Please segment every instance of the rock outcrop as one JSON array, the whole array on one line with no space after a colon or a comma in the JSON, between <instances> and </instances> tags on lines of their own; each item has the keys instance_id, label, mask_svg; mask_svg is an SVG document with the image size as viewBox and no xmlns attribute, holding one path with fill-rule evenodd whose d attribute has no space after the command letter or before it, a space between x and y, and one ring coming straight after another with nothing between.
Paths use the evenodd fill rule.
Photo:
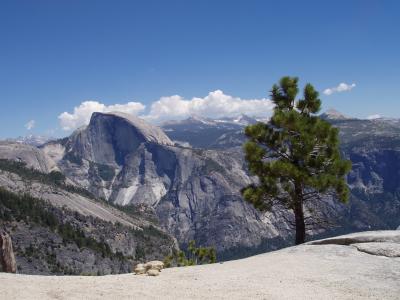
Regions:
<instances>
[{"instance_id":1,"label":"rock outcrop","mask_svg":"<svg viewBox=\"0 0 400 300\"><path fill-rule=\"evenodd\" d=\"M223 263L164 269L162 276L155 277L119 275L94 277L30 276L7 274L0 274L0 294L6 299L37 299L71 298L100 299L106 298L121 299L152 299L156 298L171 299L303 299L311 300L330 299L359 300L374 299L398 300L400 293L399 277L400 273L400 259L395 257L383 257L362 252L352 246L332 244L312 245L307 244L262 254L244 259L229 261ZM383 240L384 233L379 233L379 240ZM376 239L375 243L383 244ZM368 235L373 236L371 231Z\"/></svg>"},{"instance_id":2,"label":"rock outcrop","mask_svg":"<svg viewBox=\"0 0 400 300\"><path fill-rule=\"evenodd\" d=\"M217 149L199 149L176 146L160 128L149 124L139 118L119 113L94 113L89 125L76 131L68 138L50 142L38 149L29 146L12 144L0 147L0 157L22 161L47 173L53 167L50 162L57 163L56 167L67 176L68 182L86 189L98 197L120 206L145 207L158 220L163 228L175 237L183 247L193 238L199 245L216 247L220 260L278 248L291 241L292 227L291 223L292 215L285 210L278 208L268 214L261 214L242 200L240 189L253 181L247 172L241 149L237 147L245 140L243 134L239 129L244 127L236 122L192 120L186 124L170 125L168 133L184 138L184 134L190 136L189 141L210 139L206 145L218 145ZM398 217L400 170L399 134L398 125L381 121L371 121L348 119L332 119L333 124L341 128L342 149L345 155L353 161L353 169L347 178L353 192L348 206L340 204L330 197L324 198L324 204L310 208L333 220L337 228L329 231L323 228L311 227L309 233L313 235L369 229L392 229L398 227ZM83 199L80 214L89 206L89 216L101 211L91 209L92 205ZM76 208L81 205L78 200L59 202ZM38 196L42 192L34 187L31 192ZM14 181L5 179L8 185L13 185ZM48 199L61 199L56 194ZM63 193L66 199L71 199L70 195ZM52 194L51 190L43 195Z\"/></svg>"},{"instance_id":3,"label":"rock outcrop","mask_svg":"<svg viewBox=\"0 0 400 300\"><path fill-rule=\"evenodd\" d=\"M136 275L141 275L145 274L147 270L146 269L144 265L145 264L139 263L141 264L137 264L134 269L135 270L133 270Z\"/></svg>"},{"instance_id":4,"label":"rock outcrop","mask_svg":"<svg viewBox=\"0 0 400 300\"><path fill-rule=\"evenodd\" d=\"M4 159L22 162L26 164L27 167L35 169L44 173L48 173L54 170L58 170L58 169L54 161L44 153L37 148L33 146L25 144L13 142L8 142L0 141L0 159Z\"/></svg>"},{"instance_id":5,"label":"rock outcrop","mask_svg":"<svg viewBox=\"0 0 400 300\"><path fill-rule=\"evenodd\" d=\"M125 160L128 155L137 150L142 143L155 143L161 145L168 145L172 146L173 142L169 139L161 129L148 123L141 119L131 115L116 112L114 113L93 113L90 122L88 126L75 132L68 141L66 145L67 149L66 155L70 154L77 157L100 164L107 164L116 166L125 164Z\"/></svg>"},{"instance_id":6,"label":"rock outcrop","mask_svg":"<svg viewBox=\"0 0 400 300\"><path fill-rule=\"evenodd\" d=\"M365 120L346 117L336 112L330 112L321 116L340 130L341 149L344 156L352 161L353 168L347 179L351 189L351 195L348 205L342 205L332 202L333 211L339 212L333 219L336 224L331 234L374 229L396 229L399 225L398 219L400 200L400 119L387 119ZM177 139L183 143L188 143L199 148L210 149L221 149L225 151L232 151L240 148L246 140L244 133L244 127L238 128L228 128L210 119L213 126L199 125L195 127L191 124L184 121L173 124L165 124L164 128L171 139Z\"/></svg>"},{"instance_id":7,"label":"rock outcrop","mask_svg":"<svg viewBox=\"0 0 400 300\"><path fill-rule=\"evenodd\" d=\"M147 271L147 275L150 276L158 276L160 273L161 272L156 269L151 269Z\"/></svg>"},{"instance_id":8,"label":"rock outcrop","mask_svg":"<svg viewBox=\"0 0 400 300\"><path fill-rule=\"evenodd\" d=\"M98 197L102 197L115 204L125 206L134 206L145 205L154 211L162 227L177 238L180 244L184 245L194 238L201 245L214 247L221 253L242 247L253 248L259 246L266 239L280 236L287 237L290 231L289 225L285 223L277 224L279 212L273 213L266 219L250 205L244 202L240 194L240 189L253 181L243 167L243 160L241 152L229 152L210 150L190 149L173 145L169 138L158 128L139 119L116 113L105 114L101 113L94 113L88 126L79 130L66 139L51 143L42 147L43 151L49 153L64 153L58 161L58 166L67 177L77 185L83 186ZM267 245L271 248L277 245Z\"/></svg>"},{"instance_id":9,"label":"rock outcrop","mask_svg":"<svg viewBox=\"0 0 400 300\"><path fill-rule=\"evenodd\" d=\"M315 241L308 242L307 244L314 245L335 244L333 245L347 245L369 243L395 243L400 245L400 233L394 230L392 231L373 231L359 232L345 235L341 236L328 238Z\"/></svg>"},{"instance_id":10,"label":"rock outcrop","mask_svg":"<svg viewBox=\"0 0 400 300\"><path fill-rule=\"evenodd\" d=\"M95 194L117 205L132 206L144 205L154 211L162 226L184 246L194 238L200 245L216 247L220 258L229 258L274 249L291 242L292 226L292 215L285 210L278 208L268 214L261 214L242 200L240 189L254 180L247 172L242 151L238 147L244 142L244 135L239 129L244 127L238 123L192 119L190 122L168 125L166 129L169 135L182 140L187 136L186 141L198 145L217 145L215 149L201 149L173 146L171 140L158 128L138 118L118 113L94 113L88 126L77 131L68 138L45 145L41 148L57 162L58 166L70 180ZM309 208L319 212L324 219L328 217L343 232L373 228L389 229L398 226L397 209L400 199L396 196L398 192L400 153L396 147L385 144L389 139L397 141L398 131L385 124L384 137L380 140L387 141L374 150L370 144L370 133L381 129L382 125L360 120L338 118L330 121L340 127L344 153L354 162L353 170L348 179L353 191L349 206L342 205L330 197L324 198L324 204ZM339 229L323 229L317 226L310 227L310 235L331 234ZM355 129L360 133L352 143Z\"/></svg>"},{"instance_id":11,"label":"rock outcrop","mask_svg":"<svg viewBox=\"0 0 400 300\"><path fill-rule=\"evenodd\" d=\"M400 257L400 244L398 243L384 242L369 242L371 243L352 244L352 246L356 247L359 251L367 253L373 255L389 257Z\"/></svg>"},{"instance_id":12,"label":"rock outcrop","mask_svg":"<svg viewBox=\"0 0 400 300\"><path fill-rule=\"evenodd\" d=\"M0 231L0 268L1 266L0 272L15 273L16 273L17 269L16 266L16 262L13 249L12 242L10 235L4 231Z\"/></svg>"},{"instance_id":13,"label":"rock outcrop","mask_svg":"<svg viewBox=\"0 0 400 300\"><path fill-rule=\"evenodd\" d=\"M160 271L164 268L164 263L161 261L150 261L148 262L143 266L148 270L153 269Z\"/></svg>"},{"instance_id":14,"label":"rock outcrop","mask_svg":"<svg viewBox=\"0 0 400 300\"><path fill-rule=\"evenodd\" d=\"M74 187L51 185L46 184L43 176L37 181L31 176L27 178L21 177L24 173L22 168L20 175L0 170L0 226L4 227L13 236L14 252L18 267L19 273L30 274L55 274L59 275L72 274L77 275L81 274L94 275L125 273L130 272L132 264L142 260L162 259L178 249L176 240L164 231L155 223L154 218L139 211L132 211L126 213L104 202L89 197L88 193L83 193Z\"/></svg>"},{"instance_id":15,"label":"rock outcrop","mask_svg":"<svg viewBox=\"0 0 400 300\"><path fill-rule=\"evenodd\" d=\"M146 274L149 276L158 276L163 268L164 268L164 263L161 261L151 261L144 264L137 264L134 269L134 273L137 275L142 275Z\"/></svg>"}]
</instances>

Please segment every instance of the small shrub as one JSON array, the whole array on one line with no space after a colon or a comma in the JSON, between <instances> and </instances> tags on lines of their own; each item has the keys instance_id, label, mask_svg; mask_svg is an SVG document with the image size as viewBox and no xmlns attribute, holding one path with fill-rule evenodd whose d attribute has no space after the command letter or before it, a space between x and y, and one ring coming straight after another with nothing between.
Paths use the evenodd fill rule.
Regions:
<instances>
[{"instance_id":1,"label":"small shrub","mask_svg":"<svg viewBox=\"0 0 400 300\"><path fill-rule=\"evenodd\" d=\"M217 259L216 254L216 250L212 247L196 247L195 241L193 240L189 242L187 251L189 255L186 255L184 251L180 251L176 252L171 255L164 257L164 264L166 268L170 267L174 265L179 266L190 266L194 265L203 264L215 263Z\"/></svg>"}]
</instances>

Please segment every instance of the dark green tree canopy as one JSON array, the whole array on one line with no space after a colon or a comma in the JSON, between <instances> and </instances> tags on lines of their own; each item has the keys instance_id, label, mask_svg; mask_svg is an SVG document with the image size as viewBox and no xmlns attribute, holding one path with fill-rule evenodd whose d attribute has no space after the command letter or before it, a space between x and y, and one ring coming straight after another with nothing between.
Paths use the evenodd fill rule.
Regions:
<instances>
[{"instance_id":1,"label":"dark green tree canopy","mask_svg":"<svg viewBox=\"0 0 400 300\"><path fill-rule=\"evenodd\" d=\"M249 140L244 146L245 156L251 173L259 178L258 184L250 185L242 190L243 198L261 210L268 210L277 204L284 205L287 209L292 209L297 217L296 212L303 214L303 204L307 201L315 200L318 196L329 191L335 192L341 201L346 202L350 193L344 176L351 170L351 162L341 159L339 148L338 129L316 115L320 111L321 103L318 93L311 84L305 85L302 99L296 100L298 92L298 77L283 77L277 85L272 86L271 97L276 107L269 123L259 123L247 127L245 133Z\"/></svg>"}]
</instances>

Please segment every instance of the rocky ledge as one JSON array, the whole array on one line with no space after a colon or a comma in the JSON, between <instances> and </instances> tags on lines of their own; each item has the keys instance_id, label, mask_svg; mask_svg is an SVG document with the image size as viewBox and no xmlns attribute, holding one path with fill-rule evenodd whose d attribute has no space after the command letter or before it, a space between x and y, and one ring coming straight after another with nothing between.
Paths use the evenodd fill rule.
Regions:
<instances>
[{"instance_id":1,"label":"rocky ledge","mask_svg":"<svg viewBox=\"0 0 400 300\"><path fill-rule=\"evenodd\" d=\"M367 253L373 255L389 257L396 257L400 258L400 231L375 231L369 232L355 233L337 237L329 238L321 240L309 242L308 245L343 245L355 247L359 251Z\"/></svg>"},{"instance_id":2,"label":"rocky ledge","mask_svg":"<svg viewBox=\"0 0 400 300\"><path fill-rule=\"evenodd\" d=\"M159 277L135 276L131 274L86 277L76 276L32 276L9 274L0 274L0 294L3 299L67 299L102 299L106 298L125 299L139 298L144 299L160 298L165 299L336 299L399 299L400 258L394 249L400 245L400 231L380 231L353 234L309 243L239 260L207 265L165 269Z\"/></svg>"}]
</instances>

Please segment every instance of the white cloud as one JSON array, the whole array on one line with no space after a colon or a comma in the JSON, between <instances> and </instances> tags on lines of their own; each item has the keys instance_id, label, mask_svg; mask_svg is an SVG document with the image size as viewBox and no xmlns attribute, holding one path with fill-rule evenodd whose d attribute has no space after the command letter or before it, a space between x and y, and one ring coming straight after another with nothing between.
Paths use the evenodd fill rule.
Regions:
<instances>
[{"instance_id":1,"label":"white cloud","mask_svg":"<svg viewBox=\"0 0 400 300\"><path fill-rule=\"evenodd\" d=\"M158 123L162 121L175 119L176 120L186 118L192 115L214 118L223 117L236 116L240 114L246 114L261 118L270 116L274 106L270 100L265 98L259 99L243 99L224 94L220 89L209 93L205 98L199 98L185 99L178 95L163 97L151 104L147 113L144 113L145 105L138 102L131 102L124 104L117 104L108 106L96 101L87 101L83 102L77 107L75 107L73 113L64 112L58 116L62 130L72 130L89 123L92 112L104 112L119 111L139 116L151 122Z\"/></svg>"},{"instance_id":2,"label":"white cloud","mask_svg":"<svg viewBox=\"0 0 400 300\"><path fill-rule=\"evenodd\" d=\"M349 91L353 89L356 85L355 83L349 84L344 83L340 83L338 86L330 88L325 89L323 92L325 95L330 95L334 93Z\"/></svg>"},{"instance_id":3,"label":"white cloud","mask_svg":"<svg viewBox=\"0 0 400 300\"><path fill-rule=\"evenodd\" d=\"M25 125L25 128L28 130L30 130L34 128L36 122L34 121L36 120L32 120L28 121Z\"/></svg>"},{"instance_id":4,"label":"white cloud","mask_svg":"<svg viewBox=\"0 0 400 300\"><path fill-rule=\"evenodd\" d=\"M84 101L79 106L75 107L73 113L63 112L58 117L62 130L72 130L89 123L91 116L93 112L110 112L114 111L123 112L136 115L144 110L145 106L141 103L137 102L130 102L123 104L106 105L96 101Z\"/></svg>"},{"instance_id":5,"label":"white cloud","mask_svg":"<svg viewBox=\"0 0 400 300\"><path fill-rule=\"evenodd\" d=\"M269 99L243 99L224 94L220 89L215 91L211 92L204 98L193 98L189 100L177 95L166 97L162 97L151 105L148 115L144 116L147 120L158 122L166 120L186 118L191 115L195 115L213 118L235 116L243 113L246 114L259 117L265 117L270 115L274 105Z\"/></svg>"},{"instance_id":6,"label":"white cloud","mask_svg":"<svg viewBox=\"0 0 400 300\"><path fill-rule=\"evenodd\" d=\"M367 117L368 120L378 119L382 117L382 116L378 114L374 114Z\"/></svg>"}]
</instances>

